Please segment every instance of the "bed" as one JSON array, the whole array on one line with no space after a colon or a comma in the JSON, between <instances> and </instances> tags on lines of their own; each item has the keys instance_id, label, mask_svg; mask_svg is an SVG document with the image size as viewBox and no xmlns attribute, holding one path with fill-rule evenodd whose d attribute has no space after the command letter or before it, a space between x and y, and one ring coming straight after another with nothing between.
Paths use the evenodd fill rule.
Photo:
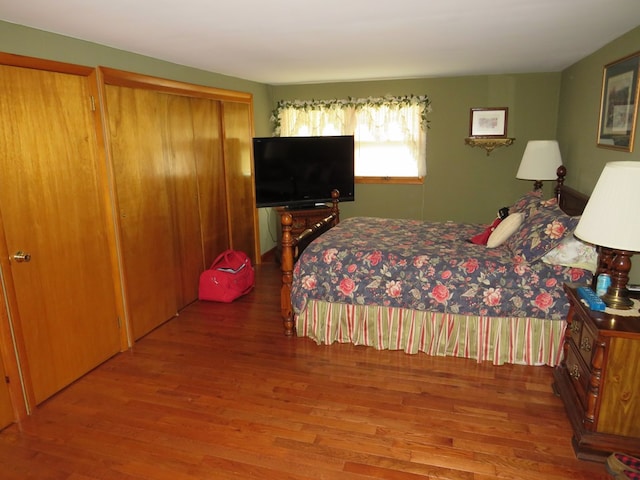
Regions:
<instances>
[{"instance_id":1,"label":"bed","mask_svg":"<svg viewBox=\"0 0 640 480\"><path fill-rule=\"evenodd\" d=\"M464 357L495 364L558 365L563 355L562 347L569 305L562 288L565 282L590 283L596 269L597 255L594 248L580 242L571 234L587 201L586 196L564 185L566 170L560 166L554 198L544 199L540 190L529 192L509 207L509 215L490 232L487 225L361 217L339 220L338 193L334 195L330 215L294 239L291 234L291 215L282 214L281 305L285 334L311 338L318 344L349 343L383 349L401 350L410 354L423 352L429 355ZM483 233L489 244L476 243Z\"/></svg>"}]
</instances>

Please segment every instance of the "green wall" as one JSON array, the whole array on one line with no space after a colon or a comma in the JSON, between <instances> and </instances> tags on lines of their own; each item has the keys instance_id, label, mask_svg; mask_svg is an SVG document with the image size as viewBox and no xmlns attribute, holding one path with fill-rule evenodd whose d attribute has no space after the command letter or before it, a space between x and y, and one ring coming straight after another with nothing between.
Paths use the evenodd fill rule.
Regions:
<instances>
[{"instance_id":1,"label":"green wall","mask_svg":"<svg viewBox=\"0 0 640 480\"><path fill-rule=\"evenodd\" d=\"M532 185L514 178L527 141L535 139L558 139L568 174L566 184L590 195L605 164L617 160L640 160L640 140L636 139L634 152L630 153L596 147L603 69L604 65L638 51L640 47L640 27L636 27L560 73L553 73L413 79L409 80L273 86L272 91L274 105L280 99L318 99L412 94L428 94L432 101L431 128L428 133L427 174L424 185L356 185L356 202L341 205L342 216L373 215L441 221L448 220L486 223L492 219L498 207L507 205ZM517 138L513 146L496 150L487 157L482 151L465 146L462 141L468 134L469 108L490 106L509 108L508 135ZM630 277L632 282L640 284L640 255L636 255ZM545 193L550 196L553 182L545 182ZM627 206L630 215L637 215L638 206Z\"/></svg>"},{"instance_id":2,"label":"green wall","mask_svg":"<svg viewBox=\"0 0 640 480\"><path fill-rule=\"evenodd\" d=\"M558 118L558 137L565 165L570 173L567 179L567 184L585 193L591 193L605 164L611 161L640 161L640 148L637 124L634 151L630 153L596 147L602 86L603 66L640 50L640 26L632 30L611 42L604 47L562 71L560 103ZM633 283L640 283L640 254L631 259L636 264L632 269L630 277ZM620 207L628 209L630 216L638 216L639 205Z\"/></svg>"},{"instance_id":3,"label":"green wall","mask_svg":"<svg viewBox=\"0 0 640 480\"><path fill-rule=\"evenodd\" d=\"M432 100L431 127L428 132L427 175L423 185L356 185L356 202L342 204L343 216L367 215L388 216L439 221L446 220L485 223L492 221L498 208L509 204L532 187L530 182L514 179L527 140L557 138L568 170L567 184L586 193L591 192L605 163L616 160L640 160L640 146L632 154L597 148L596 141L603 66L638 50L640 43L640 26L561 72L547 73L412 79L408 80L272 86L215 73L203 71L100 45L0 21L0 51L89 66L99 65L208 86L253 93L256 136L271 135L270 114L279 99L335 98L414 94L427 94ZM474 107L509 107L508 135L517 138L513 146L499 148L487 156L483 150L466 146L464 142L469 126L469 110ZM263 254L274 246L277 220L271 209L260 209L260 241ZM632 279L640 284L640 266L632 269ZM545 192L551 196L552 182L545 182Z\"/></svg>"},{"instance_id":4,"label":"green wall","mask_svg":"<svg viewBox=\"0 0 640 480\"><path fill-rule=\"evenodd\" d=\"M515 175L527 141L531 139L554 139L555 135L561 77L560 73L529 74L412 79L408 80L355 82L276 86L272 87L273 100L318 99L414 94L426 94L431 98L433 112L429 115L431 127L428 131L427 148L427 174L423 185L384 185L356 184L356 202L342 204L341 209L344 217L359 215L384 216L440 221L450 220L467 222L490 223L495 217L498 208L508 205L532 187L533 183L517 180ZM488 157L483 149L466 146L463 141L469 134L469 121L470 109L476 107L508 107L508 135L517 139L513 146L497 148Z\"/></svg>"},{"instance_id":5,"label":"green wall","mask_svg":"<svg viewBox=\"0 0 640 480\"><path fill-rule=\"evenodd\" d=\"M575 173L570 176L567 183L579 190L588 193L592 191L605 164L611 161L640 160L640 146L636 137L634 151L630 153L596 147L604 65L610 63L640 50L640 27L637 27L599 50L566 69L562 73L558 136L561 146L564 161L570 171Z\"/></svg>"}]
</instances>

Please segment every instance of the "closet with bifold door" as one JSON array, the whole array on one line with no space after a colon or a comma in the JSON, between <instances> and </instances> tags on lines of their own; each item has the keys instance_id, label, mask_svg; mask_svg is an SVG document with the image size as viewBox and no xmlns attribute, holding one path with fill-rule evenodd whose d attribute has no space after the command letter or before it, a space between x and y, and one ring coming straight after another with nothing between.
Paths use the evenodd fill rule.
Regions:
<instances>
[{"instance_id":1,"label":"closet with bifold door","mask_svg":"<svg viewBox=\"0 0 640 480\"><path fill-rule=\"evenodd\" d=\"M251 95L184 84L105 68L99 70L104 83L104 107L107 129L107 149L113 174L116 217L119 230L121 264L126 295L126 307L131 337L136 340L174 315L182 308L198 298L198 283L194 281L218 254L227 248L243 249L255 262L258 256L256 215L254 202L250 143L252 136Z\"/></svg>"},{"instance_id":2,"label":"closet with bifold door","mask_svg":"<svg viewBox=\"0 0 640 480\"><path fill-rule=\"evenodd\" d=\"M224 129L223 140L225 164L225 178L227 191L231 193L227 206L229 226L230 241L234 249L243 251L248 254L254 247L254 241L258 228L256 215L252 217L247 214L255 210L255 205L252 156L252 142L253 132L251 128L253 115L251 104L239 102L222 102L222 117ZM254 263L258 263L259 247L255 256L251 258ZM210 265L214 258L209 258L206 263Z\"/></svg>"},{"instance_id":3,"label":"closet with bifold door","mask_svg":"<svg viewBox=\"0 0 640 480\"><path fill-rule=\"evenodd\" d=\"M200 86L101 67L93 68L0 53L0 294L0 427L30 413L36 406L169 319L197 298L199 275L222 250L233 248L245 251L255 264L259 261L258 219L254 201L251 144L253 133L252 94Z\"/></svg>"}]
</instances>

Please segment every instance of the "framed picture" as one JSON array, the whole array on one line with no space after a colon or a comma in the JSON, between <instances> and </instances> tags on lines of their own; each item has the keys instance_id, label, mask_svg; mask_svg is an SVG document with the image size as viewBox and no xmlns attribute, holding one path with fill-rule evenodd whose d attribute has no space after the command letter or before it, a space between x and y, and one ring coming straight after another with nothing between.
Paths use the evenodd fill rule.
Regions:
<instances>
[{"instance_id":1,"label":"framed picture","mask_svg":"<svg viewBox=\"0 0 640 480\"><path fill-rule=\"evenodd\" d=\"M507 128L508 108L472 108L470 112L470 137L507 137Z\"/></svg>"},{"instance_id":2,"label":"framed picture","mask_svg":"<svg viewBox=\"0 0 640 480\"><path fill-rule=\"evenodd\" d=\"M640 51L629 56L604 66L598 133L597 143L599 147L615 149L628 152L633 150L634 137L638 108L638 79L640 63Z\"/></svg>"}]
</instances>

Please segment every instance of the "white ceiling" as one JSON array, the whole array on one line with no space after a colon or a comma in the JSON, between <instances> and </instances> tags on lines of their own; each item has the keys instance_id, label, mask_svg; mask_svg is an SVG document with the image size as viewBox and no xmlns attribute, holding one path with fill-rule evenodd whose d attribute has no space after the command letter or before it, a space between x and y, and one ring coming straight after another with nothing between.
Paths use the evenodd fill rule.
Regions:
<instances>
[{"instance_id":1,"label":"white ceiling","mask_svg":"<svg viewBox=\"0 0 640 480\"><path fill-rule=\"evenodd\" d=\"M640 24L640 0L325 0L312 2L305 0L0 0L0 19L196 68L269 84L281 84L507 73L560 71Z\"/></svg>"}]
</instances>

